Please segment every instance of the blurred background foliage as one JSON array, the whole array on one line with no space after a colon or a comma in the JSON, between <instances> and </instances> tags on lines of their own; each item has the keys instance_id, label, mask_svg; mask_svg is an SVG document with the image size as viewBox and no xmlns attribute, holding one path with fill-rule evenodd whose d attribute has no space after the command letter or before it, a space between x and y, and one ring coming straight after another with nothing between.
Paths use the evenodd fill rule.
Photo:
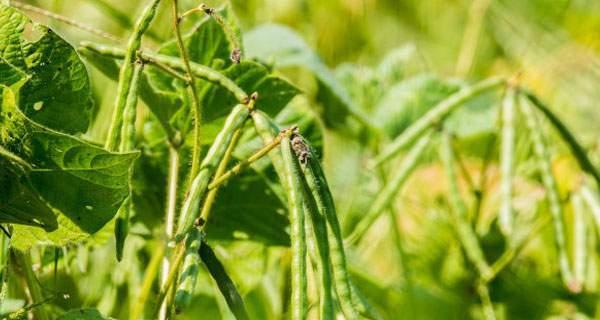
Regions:
<instances>
[{"instance_id":1,"label":"blurred background foliage","mask_svg":"<svg viewBox=\"0 0 600 320\"><path fill-rule=\"evenodd\" d=\"M307 63L277 68L306 94L291 102L317 129L310 131L321 149L329 181L346 231L350 231L368 209L385 180L365 168L369 158L375 155L378 143L392 139L436 103L469 82L495 75L510 77L518 75L520 83L540 95L575 133L598 166L600 151L600 89L600 0L231 0L231 4L239 20L248 48L282 47L286 45L253 30L266 23L284 24L299 34L317 54L360 111L384 134L376 139L357 129L354 121L336 120L340 113L326 114L333 103L324 96L313 74L320 67ZM435 147L430 147L388 212L379 218L361 242L351 249L351 266L359 288L385 319L483 319L476 273L463 256L448 214L447 181ZM523 122L517 125L517 177L515 181L515 208L520 214L518 231L528 236L523 248L489 286L491 298L498 319L600 319L599 233L592 218L586 220L586 274L581 292L571 293L560 281L548 208L532 157L532 148ZM456 134L462 162L460 185L469 208L470 216L489 262L497 259L509 245L495 224L499 200L500 175L497 161L492 161L482 180L482 166L488 154L498 159L495 107L501 94L490 94L480 97L449 119L448 128ZM154 247L147 229L160 221L154 221L135 229L123 261L117 265L112 257L112 244L91 251L87 245L63 250L57 292L74 292L65 305L97 306L104 314L124 318ZM286 249L245 241L228 241L215 248L238 285L253 319L276 319L287 306L281 287L286 278ZM91 0L67 1L38 0L26 2L71 18L124 39L144 1ZM564 145L548 131L553 166L565 208L570 256L574 255L575 230L570 196L588 183ZM97 141L104 139L116 85L91 66L98 118L86 136ZM201 275L193 305L181 318L231 318L205 272ZM172 36L170 10L163 5L144 46L155 50ZM42 16L29 13L37 21L45 21L74 45L85 39L108 42ZM477 198L468 190L471 181L480 181L484 195L480 211L475 210ZM52 254L40 250L40 261L46 261L46 283L52 282ZM163 186L141 185L162 198ZM400 163L395 159L384 170L385 177ZM198 1L181 1L183 9L197 6ZM282 115L290 122L304 118ZM222 1L206 1L209 5L220 6ZM267 63L277 63L259 54ZM138 164L155 168L151 162Z\"/></svg>"}]
</instances>

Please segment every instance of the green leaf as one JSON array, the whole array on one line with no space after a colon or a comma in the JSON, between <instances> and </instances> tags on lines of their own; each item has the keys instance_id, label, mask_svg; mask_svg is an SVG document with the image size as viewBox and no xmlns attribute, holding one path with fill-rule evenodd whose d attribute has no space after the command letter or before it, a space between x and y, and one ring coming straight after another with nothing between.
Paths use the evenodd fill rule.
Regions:
<instances>
[{"instance_id":1,"label":"green leaf","mask_svg":"<svg viewBox=\"0 0 600 320\"><path fill-rule=\"evenodd\" d=\"M458 84L445 81L435 76L429 75L420 75L399 83L389 89L382 99L377 105L373 114L373 120L374 124L381 128L391 139L398 135L412 123L418 119L430 109L460 88Z\"/></svg>"},{"instance_id":2,"label":"green leaf","mask_svg":"<svg viewBox=\"0 0 600 320\"><path fill-rule=\"evenodd\" d=\"M148 74L146 72L141 75L139 93L141 99L155 116L165 133L171 138L174 134L174 130L169 122L175 111L180 108L182 103L175 93L171 92L156 90L150 83ZM119 66L115 60L98 54L89 50L80 50L86 59L91 64L102 73L113 81L118 81L119 73ZM149 69L152 70L151 66Z\"/></svg>"},{"instance_id":3,"label":"green leaf","mask_svg":"<svg viewBox=\"0 0 600 320\"><path fill-rule=\"evenodd\" d=\"M247 55L261 60L273 65L275 68L302 67L311 71L317 79L318 85L317 100L323 104L324 108L320 110L326 125L330 127L339 127L344 125L346 117L351 116L364 124L370 125L344 88L336 79L333 74L312 49L292 30L284 26L272 24L267 24L252 30L245 34L244 41Z\"/></svg>"},{"instance_id":4,"label":"green leaf","mask_svg":"<svg viewBox=\"0 0 600 320\"><path fill-rule=\"evenodd\" d=\"M16 9L0 4L0 52L0 57L23 73L29 76L30 80L21 88L21 99L19 106L25 115L34 121L50 128L68 133L85 132L89 126L93 105L88 75L85 67L73 47L47 27L33 23ZM11 85L12 77L2 77L0 84ZM0 63L0 72L4 70L3 63Z\"/></svg>"},{"instance_id":5,"label":"green leaf","mask_svg":"<svg viewBox=\"0 0 600 320\"><path fill-rule=\"evenodd\" d=\"M110 320L114 318L104 317L98 310L90 308L84 308L82 309L77 309L71 310L59 317L57 320Z\"/></svg>"},{"instance_id":6,"label":"green leaf","mask_svg":"<svg viewBox=\"0 0 600 320\"><path fill-rule=\"evenodd\" d=\"M57 230L47 233L35 228L24 226L16 226L12 243L14 247L25 249L40 242L46 244L63 245L85 239L99 230L111 220L128 194L129 175L130 169L138 154L134 153L118 154L109 152L101 148L63 134L42 130L31 131L34 169L30 173L31 184L44 200L58 212L57 220L59 225Z\"/></svg>"},{"instance_id":7,"label":"green leaf","mask_svg":"<svg viewBox=\"0 0 600 320\"><path fill-rule=\"evenodd\" d=\"M23 169L0 156L0 223L9 223L20 224L44 227L47 230L52 230L57 228L57 224L55 215L50 207L43 201L39 195L33 188L29 180L25 175Z\"/></svg>"},{"instance_id":8,"label":"green leaf","mask_svg":"<svg viewBox=\"0 0 600 320\"><path fill-rule=\"evenodd\" d=\"M255 174L249 174L232 180L219 191L214 208L207 226L207 235L209 240L246 240L262 242L268 245L277 246L289 246L290 242L289 236L286 232L289 222L285 214L285 208L279 199L269 188L263 179Z\"/></svg>"},{"instance_id":9,"label":"green leaf","mask_svg":"<svg viewBox=\"0 0 600 320\"><path fill-rule=\"evenodd\" d=\"M15 220L23 220L29 224L32 217L45 223L47 229L57 229L47 234L42 229L26 226L16 226L12 243L17 248L25 249L40 241L53 244L65 244L75 240L82 239L96 232L114 217L121 203L129 193L129 173L138 153L112 153L77 138L41 126L25 116L16 105L17 98L11 90L5 87L0 111L0 122L3 135L0 144L4 152L0 154L0 161L14 163L16 158L22 168L19 176L8 166L3 166L0 190L10 200L9 205L1 209L4 214L20 215ZM24 194L14 192L29 192Z\"/></svg>"}]
</instances>

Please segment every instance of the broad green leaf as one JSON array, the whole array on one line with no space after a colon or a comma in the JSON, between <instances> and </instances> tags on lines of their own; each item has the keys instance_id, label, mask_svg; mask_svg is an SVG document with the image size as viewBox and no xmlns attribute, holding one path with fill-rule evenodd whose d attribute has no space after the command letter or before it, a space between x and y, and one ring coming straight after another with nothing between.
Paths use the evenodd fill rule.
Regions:
<instances>
[{"instance_id":1,"label":"broad green leaf","mask_svg":"<svg viewBox=\"0 0 600 320\"><path fill-rule=\"evenodd\" d=\"M109 152L101 148L69 136L45 130L31 130L33 162L34 169L30 173L31 184L44 200L58 212L57 220L59 225L57 230L47 233L39 229L16 225L12 245L23 250L38 243L61 245L82 240L98 231L114 217L123 200L127 197L130 169L138 154L134 153L118 154Z\"/></svg>"},{"instance_id":2,"label":"broad green leaf","mask_svg":"<svg viewBox=\"0 0 600 320\"><path fill-rule=\"evenodd\" d=\"M0 4L0 56L6 62L17 68L23 73L29 76L30 80L21 88L21 99L19 106L25 115L34 121L53 129L68 133L86 132L90 121L93 105L87 71L73 47L47 27L34 23L16 9ZM10 85L11 78L0 78L0 84ZM2 63L0 63L0 70L3 70Z\"/></svg>"},{"instance_id":3,"label":"broad green leaf","mask_svg":"<svg viewBox=\"0 0 600 320\"><path fill-rule=\"evenodd\" d=\"M42 227L49 231L57 228L57 224L55 215L51 208L43 201L39 195L33 188L23 169L12 163L0 155L0 223L9 223L29 225Z\"/></svg>"},{"instance_id":4,"label":"broad green leaf","mask_svg":"<svg viewBox=\"0 0 600 320\"><path fill-rule=\"evenodd\" d=\"M31 166L18 155L12 152L29 152L30 150L23 142L27 134L24 117L19 117L20 112L15 106L16 98L11 89L1 86L2 93L0 105L0 223L10 223L40 226L48 230L56 229L56 218L51 208L44 203L39 195L34 189L27 174Z\"/></svg>"},{"instance_id":5,"label":"broad green leaf","mask_svg":"<svg viewBox=\"0 0 600 320\"><path fill-rule=\"evenodd\" d=\"M361 122L367 122L360 111L341 84L335 78L333 74L312 49L292 30L284 26L272 24L267 24L256 28L245 34L244 41L247 55L271 64L276 68L297 67L302 67L311 71L317 79L318 85L317 100L325 106L320 110L327 126L332 127L344 126L346 118L351 115Z\"/></svg>"},{"instance_id":6,"label":"broad green leaf","mask_svg":"<svg viewBox=\"0 0 600 320\"><path fill-rule=\"evenodd\" d=\"M232 180L219 191L214 208L207 226L207 235L209 240L246 240L262 242L268 245L279 246L288 246L290 242L286 229L289 224L284 206L269 188L262 178L253 173Z\"/></svg>"},{"instance_id":7,"label":"broad green leaf","mask_svg":"<svg viewBox=\"0 0 600 320\"><path fill-rule=\"evenodd\" d=\"M90 308L84 308L82 309L78 309L70 310L61 316L56 320L110 320L114 318L104 317L98 310Z\"/></svg>"},{"instance_id":8,"label":"broad green leaf","mask_svg":"<svg viewBox=\"0 0 600 320\"><path fill-rule=\"evenodd\" d=\"M25 116L16 106L17 99L12 90L5 87L0 112L2 130L7 132L9 139L0 141L0 147L6 151L0 157L3 162L19 157L24 168L20 179L15 179L15 169L10 174L10 167L4 165L2 172L9 179L2 179L0 189L10 202L10 206L3 210L4 213L22 213L17 219L28 219L32 216L57 230L47 233L37 227L16 226L12 242L13 246L23 249L35 244L39 241L54 244L63 244L89 236L103 227L116 213L121 203L129 193L129 175L130 169L138 153L112 153L77 138L41 126ZM15 191L31 193L14 195ZM7 157L7 152L14 153L14 157ZM55 224L52 218L58 221L58 229ZM56 218L48 216L53 211ZM37 211L20 212L26 209ZM22 201L31 201L23 205ZM15 184L19 181L23 182L19 185Z\"/></svg>"}]
</instances>

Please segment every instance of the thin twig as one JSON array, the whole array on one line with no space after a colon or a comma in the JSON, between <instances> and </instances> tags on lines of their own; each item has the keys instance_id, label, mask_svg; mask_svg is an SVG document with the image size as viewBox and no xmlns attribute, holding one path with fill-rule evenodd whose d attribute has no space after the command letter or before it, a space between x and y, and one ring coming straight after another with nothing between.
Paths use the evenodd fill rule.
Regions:
<instances>
[{"instance_id":1,"label":"thin twig","mask_svg":"<svg viewBox=\"0 0 600 320\"><path fill-rule=\"evenodd\" d=\"M192 97L194 122L194 144L192 152L192 161L190 173L191 180L197 175L199 168L201 147L200 134L201 116L202 112L200 100L196 90L195 82L195 77L191 69L189 56L184 44L182 34L181 36L180 23L181 19L178 10L178 0L172 0L172 5L174 28L176 36L176 40L181 58L183 60L189 82L189 86Z\"/></svg>"},{"instance_id":2,"label":"thin twig","mask_svg":"<svg viewBox=\"0 0 600 320\"><path fill-rule=\"evenodd\" d=\"M227 164L230 160L233 152L241 136L241 129L238 129L235 133L226 151L224 156L215 173L215 178L213 178L213 184L217 178L224 174ZM200 216L202 223L199 223L199 226L204 229L210 215L218 190L218 185L213 188L209 188L209 191L204 201Z\"/></svg>"},{"instance_id":3,"label":"thin twig","mask_svg":"<svg viewBox=\"0 0 600 320\"><path fill-rule=\"evenodd\" d=\"M90 26L50 11L34 6L20 2L20 1L13 0L9 2L13 6L20 9L28 11L48 17L55 20L77 28L84 31L91 33L95 35L109 40L118 43L123 40L109 33Z\"/></svg>"},{"instance_id":4,"label":"thin twig","mask_svg":"<svg viewBox=\"0 0 600 320\"><path fill-rule=\"evenodd\" d=\"M268 154L272 150L279 145L283 136L282 134L279 134L272 142L266 145L251 156L249 158L242 161L238 164L214 180L209 186L209 190L215 188L219 186L232 177L236 175L256 161Z\"/></svg>"}]
</instances>

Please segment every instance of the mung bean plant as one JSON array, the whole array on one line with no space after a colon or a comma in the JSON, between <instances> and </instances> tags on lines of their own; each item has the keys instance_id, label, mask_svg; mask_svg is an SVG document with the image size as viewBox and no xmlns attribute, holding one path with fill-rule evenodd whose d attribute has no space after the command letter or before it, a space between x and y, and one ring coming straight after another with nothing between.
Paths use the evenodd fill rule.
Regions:
<instances>
[{"instance_id":1,"label":"mung bean plant","mask_svg":"<svg viewBox=\"0 0 600 320\"><path fill-rule=\"evenodd\" d=\"M596 154L583 144L555 109L528 87L520 73L479 80L449 78L423 71L409 71L411 50L394 50L377 65L340 64L334 71L294 30L274 23L247 29L236 17L244 7L236 1L206 4L180 0L136 0L131 13L122 12L110 1L86 1L119 26L120 34L94 25L82 17L70 18L51 8L43 9L36 2L0 1L0 260L1 275L0 316L4 319L434 319L588 319L600 317L600 241L600 175ZM566 163L573 182L560 169L561 160Z\"/></svg>"}]
</instances>

